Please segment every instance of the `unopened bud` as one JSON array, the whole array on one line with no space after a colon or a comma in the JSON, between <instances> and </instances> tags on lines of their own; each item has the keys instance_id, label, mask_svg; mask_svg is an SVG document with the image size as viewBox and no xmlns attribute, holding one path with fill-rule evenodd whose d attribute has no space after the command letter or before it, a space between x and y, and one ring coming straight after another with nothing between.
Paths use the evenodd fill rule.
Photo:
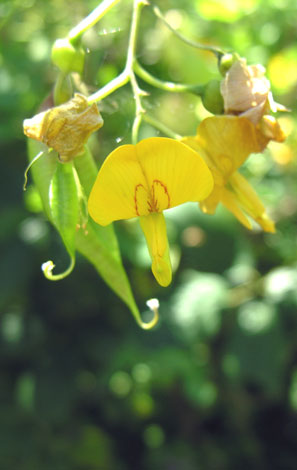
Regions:
<instances>
[{"instance_id":1,"label":"unopened bud","mask_svg":"<svg viewBox=\"0 0 297 470\"><path fill-rule=\"evenodd\" d=\"M64 73L77 72L81 74L83 72L85 55L83 48L79 47L75 47L71 44L69 40L64 38L65 39L57 39L54 44L52 48L51 57L53 63Z\"/></svg>"},{"instance_id":2,"label":"unopened bud","mask_svg":"<svg viewBox=\"0 0 297 470\"><path fill-rule=\"evenodd\" d=\"M222 75L223 77L231 67L240 57L237 53L227 53L220 57L218 65L219 70Z\"/></svg>"},{"instance_id":3,"label":"unopened bud","mask_svg":"<svg viewBox=\"0 0 297 470\"><path fill-rule=\"evenodd\" d=\"M265 68L261 65L255 65L247 66L246 59L241 58L234 63L221 83L221 91L224 101L224 107L225 113L232 114L238 114L250 111L255 108L257 112L252 114L252 122L257 123L266 112L266 106L270 89L270 83L265 76Z\"/></svg>"}]
</instances>

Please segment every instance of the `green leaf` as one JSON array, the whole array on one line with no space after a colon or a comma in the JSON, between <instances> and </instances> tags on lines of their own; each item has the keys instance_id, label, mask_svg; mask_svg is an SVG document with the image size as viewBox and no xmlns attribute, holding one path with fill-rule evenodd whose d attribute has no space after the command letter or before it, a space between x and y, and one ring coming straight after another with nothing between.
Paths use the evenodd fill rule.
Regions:
<instances>
[{"instance_id":1,"label":"green leaf","mask_svg":"<svg viewBox=\"0 0 297 470\"><path fill-rule=\"evenodd\" d=\"M104 227L97 225L89 218L88 223L85 230L79 230L76 235L76 249L90 261L101 276L111 288L126 304L130 309L136 320L142 327L147 328L146 324L142 323L139 311L134 299L131 289L130 284L123 266L120 253L117 239L112 225ZM91 153L87 147L85 147L85 153L75 158L74 163L80 182L86 197L88 197L97 176L98 170Z\"/></svg>"},{"instance_id":2,"label":"green leaf","mask_svg":"<svg viewBox=\"0 0 297 470\"><path fill-rule=\"evenodd\" d=\"M95 161L88 147L86 145L84 154L75 158L74 163L80 182L82 188L85 196L87 200L93 186L98 173L98 169L96 165ZM120 257L120 254L117 239L114 233L113 226L111 225L108 227L103 227L97 224L93 224L93 230L97 233L101 243L105 245L106 249L118 254L115 255Z\"/></svg>"},{"instance_id":3,"label":"green leaf","mask_svg":"<svg viewBox=\"0 0 297 470\"><path fill-rule=\"evenodd\" d=\"M112 225L105 227L97 227L93 221L89 220L85 230L79 229L76 235L76 249L82 254L92 263L97 271L109 286L126 304L130 309L138 323L142 323L139 311L134 299L126 273L123 267L114 230ZM111 241L108 244L107 240Z\"/></svg>"}]
</instances>

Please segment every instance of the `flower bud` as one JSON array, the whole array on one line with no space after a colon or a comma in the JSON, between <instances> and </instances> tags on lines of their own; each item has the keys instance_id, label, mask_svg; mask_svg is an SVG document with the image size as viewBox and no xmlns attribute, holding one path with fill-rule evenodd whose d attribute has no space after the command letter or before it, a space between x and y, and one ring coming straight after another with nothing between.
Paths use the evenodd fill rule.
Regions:
<instances>
[{"instance_id":1,"label":"flower bud","mask_svg":"<svg viewBox=\"0 0 297 470\"><path fill-rule=\"evenodd\" d=\"M201 98L204 106L208 111L214 114L222 114L224 111L224 103L223 98L220 91L220 81L216 80L212 80L206 84L204 91Z\"/></svg>"},{"instance_id":2,"label":"flower bud","mask_svg":"<svg viewBox=\"0 0 297 470\"><path fill-rule=\"evenodd\" d=\"M64 38L65 39L57 39L54 44L52 48L51 57L53 63L64 73L77 72L81 74L83 72L85 55L83 48L79 47L77 48L72 45L68 39Z\"/></svg>"},{"instance_id":3,"label":"flower bud","mask_svg":"<svg viewBox=\"0 0 297 470\"><path fill-rule=\"evenodd\" d=\"M230 67L221 83L221 91L224 102L224 113L246 118L256 126L259 145L262 152L270 140L281 142L285 140L285 135L279 124L275 118L270 116L270 112L283 111L287 111L286 107L274 102L272 94L270 90L270 82L265 76L265 68L259 64L248 66L245 58L240 58Z\"/></svg>"},{"instance_id":4,"label":"flower bud","mask_svg":"<svg viewBox=\"0 0 297 470\"><path fill-rule=\"evenodd\" d=\"M220 72L222 76L225 76L228 71L235 62L240 58L238 54L236 53L227 53L220 57L219 60L218 67Z\"/></svg>"},{"instance_id":5,"label":"flower bud","mask_svg":"<svg viewBox=\"0 0 297 470\"><path fill-rule=\"evenodd\" d=\"M265 68L261 65L255 65L247 66L246 59L241 58L234 63L226 74L225 78L221 83L221 91L224 101L224 109L226 114L239 114L247 112L255 111L255 116L250 116L251 120L256 124L266 112L265 106L267 102L270 89L270 82L265 76Z\"/></svg>"}]
</instances>

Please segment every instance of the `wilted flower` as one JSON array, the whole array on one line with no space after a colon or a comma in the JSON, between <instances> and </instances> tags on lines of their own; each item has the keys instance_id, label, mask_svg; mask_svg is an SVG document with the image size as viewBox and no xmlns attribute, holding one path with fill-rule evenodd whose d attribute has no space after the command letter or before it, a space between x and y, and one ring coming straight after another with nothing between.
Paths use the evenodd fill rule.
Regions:
<instances>
[{"instance_id":1,"label":"wilted flower","mask_svg":"<svg viewBox=\"0 0 297 470\"><path fill-rule=\"evenodd\" d=\"M127 219L138 217L140 224L145 236L152 261L152 271L157 281L163 286L167 286L171 281L172 276L165 220L163 211L189 201L200 201L206 198L213 188L213 179L210 171L200 155L182 143L168 138L153 137L145 139L134 145L123 145L114 150L106 159L99 172L89 198L88 205L90 216L99 224L105 226L116 220Z\"/></svg>"},{"instance_id":2,"label":"wilted flower","mask_svg":"<svg viewBox=\"0 0 297 470\"><path fill-rule=\"evenodd\" d=\"M103 121L96 104L89 105L86 97L80 94L76 93L72 99L62 105L51 108L44 112L37 114L33 118L25 120L23 124L25 135L36 140L43 142L49 147L57 151L62 162L66 162L71 160L76 156L84 153L84 145L92 133L102 127Z\"/></svg>"}]
</instances>

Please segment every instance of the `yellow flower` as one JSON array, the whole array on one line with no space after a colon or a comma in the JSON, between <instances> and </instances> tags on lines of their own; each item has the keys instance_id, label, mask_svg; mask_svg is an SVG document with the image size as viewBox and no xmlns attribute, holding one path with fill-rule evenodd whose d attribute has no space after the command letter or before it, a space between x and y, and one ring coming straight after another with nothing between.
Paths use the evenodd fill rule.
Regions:
<instances>
[{"instance_id":1,"label":"yellow flower","mask_svg":"<svg viewBox=\"0 0 297 470\"><path fill-rule=\"evenodd\" d=\"M84 145L87 141L91 133L103 126L103 120L96 104L89 105L86 97L80 94L76 93L72 99L62 105L51 108L44 112L37 114L33 118L24 120L23 126L25 135L36 140L43 142L49 147L57 151L62 162L68 162L76 156L84 152Z\"/></svg>"},{"instance_id":2,"label":"yellow flower","mask_svg":"<svg viewBox=\"0 0 297 470\"><path fill-rule=\"evenodd\" d=\"M183 143L167 138L152 137L145 139L134 145L123 145L114 150L106 159L99 172L88 201L88 207L91 217L99 224L105 226L116 220L127 219L138 217L142 229L145 236L152 261L152 271L160 285L167 286L171 281L172 275L165 221L163 211L189 201L195 202L206 198L213 188L213 178L206 164L198 154Z\"/></svg>"},{"instance_id":3,"label":"yellow flower","mask_svg":"<svg viewBox=\"0 0 297 470\"><path fill-rule=\"evenodd\" d=\"M255 126L247 118L231 116L215 116L204 120L199 124L196 137L184 137L183 142L198 152L204 159L213 174L214 182L214 189L207 198L200 202L200 206L203 212L213 214L220 201L244 225L251 230L252 226L246 214L252 218L266 231L275 232L274 224L269 218L262 203L251 186L243 176L238 173L237 169L241 166L251 153L261 152L261 146Z\"/></svg>"}]
</instances>

